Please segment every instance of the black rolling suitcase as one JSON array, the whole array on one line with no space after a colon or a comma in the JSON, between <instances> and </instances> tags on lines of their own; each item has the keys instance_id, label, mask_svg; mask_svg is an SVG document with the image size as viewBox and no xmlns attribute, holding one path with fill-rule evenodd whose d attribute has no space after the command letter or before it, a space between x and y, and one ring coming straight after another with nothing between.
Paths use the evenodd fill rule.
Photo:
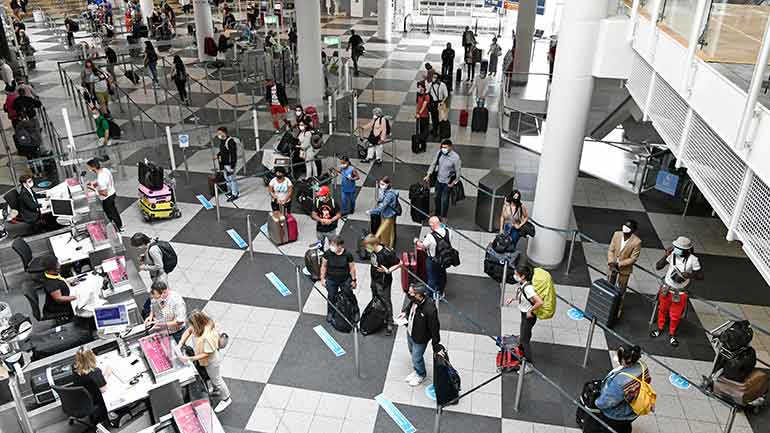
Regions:
<instances>
[{"instance_id":1,"label":"black rolling suitcase","mask_svg":"<svg viewBox=\"0 0 770 433\"><path fill-rule=\"evenodd\" d=\"M409 198L411 206L410 215L413 222L422 224L428 219L430 212L430 191L428 187L420 183L417 183L410 186L409 193Z\"/></svg>"},{"instance_id":2,"label":"black rolling suitcase","mask_svg":"<svg viewBox=\"0 0 770 433\"><path fill-rule=\"evenodd\" d=\"M385 327L387 314L386 309L382 301L378 298L373 298L365 308L360 318L359 327L362 335L368 335L376 333Z\"/></svg>"},{"instance_id":3,"label":"black rolling suitcase","mask_svg":"<svg viewBox=\"0 0 770 433\"><path fill-rule=\"evenodd\" d=\"M425 140L423 140L420 128L420 124L418 120L416 128L416 134L412 135L411 140L411 149L413 153L421 153L425 151L427 147L427 144Z\"/></svg>"},{"instance_id":4,"label":"black rolling suitcase","mask_svg":"<svg viewBox=\"0 0 770 433\"><path fill-rule=\"evenodd\" d=\"M462 80L462 68L458 68L456 71L456 77L455 79L456 83L460 83Z\"/></svg>"},{"instance_id":5,"label":"black rolling suitcase","mask_svg":"<svg viewBox=\"0 0 770 433\"><path fill-rule=\"evenodd\" d=\"M516 251L505 253L496 253L490 245L486 252L484 262L484 272L494 280L498 282L502 281L504 269L504 265L501 261L508 261L508 269L506 275L506 282L509 284L515 284L514 272L520 260L520 252Z\"/></svg>"},{"instance_id":6,"label":"black rolling suitcase","mask_svg":"<svg viewBox=\"0 0 770 433\"><path fill-rule=\"evenodd\" d=\"M486 60L482 60L480 64L480 73L482 74L486 74L488 71L488 61Z\"/></svg>"},{"instance_id":7,"label":"black rolling suitcase","mask_svg":"<svg viewBox=\"0 0 770 433\"><path fill-rule=\"evenodd\" d=\"M447 87L448 92L452 93L453 89L453 82L452 78L451 73L450 74L441 76L441 80L444 82Z\"/></svg>"},{"instance_id":8,"label":"black rolling suitcase","mask_svg":"<svg viewBox=\"0 0 770 433\"><path fill-rule=\"evenodd\" d=\"M440 140L449 139L451 135L451 125L449 121L447 120L443 120L445 121L440 121L438 125L438 130L439 138Z\"/></svg>"},{"instance_id":9,"label":"black rolling suitcase","mask_svg":"<svg viewBox=\"0 0 770 433\"><path fill-rule=\"evenodd\" d=\"M595 402L601 393L603 380L592 380L584 384L580 397L581 404L587 408L592 410L593 413L597 414L600 412L596 407ZM576 422L583 432L590 432L603 431L598 423L588 414L580 408L577 408L576 413Z\"/></svg>"},{"instance_id":10,"label":"black rolling suitcase","mask_svg":"<svg viewBox=\"0 0 770 433\"><path fill-rule=\"evenodd\" d=\"M586 315L590 318L595 318L599 324L601 323L608 327L612 327L617 317L622 297L622 292L615 286L611 284L605 279L598 279L593 282L591 287L585 309Z\"/></svg>"},{"instance_id":11,"label":"black rolling suitcase","mask_svg":"<svg viewBox=\"0 0 770 433\"><path fill-rule=\"evenodd\" d=\"M434 383L436 398L436 402L440 405L445 404L458 397L461 389L461 380L459 375L455 368L450 364L448 352L443 346L444 357L434 354Z\"/></svg>"},{"instance_id":12,"label":"black rolling suitcase","mask_svg":"<svg viewBox=\"0 0 770 433\"><path fill-rule=\"evenodd\" d=\"M488 110L484 107L475 107L472 114L471 129L474 132L486 132L488 124Z\"/></svg>"}]
</instances>

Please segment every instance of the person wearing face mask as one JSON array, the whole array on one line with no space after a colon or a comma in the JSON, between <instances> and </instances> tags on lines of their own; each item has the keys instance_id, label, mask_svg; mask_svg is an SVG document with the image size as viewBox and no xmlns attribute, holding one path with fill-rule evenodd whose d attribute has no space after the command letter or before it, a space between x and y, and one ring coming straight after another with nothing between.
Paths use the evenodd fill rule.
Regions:
<instances>
[{"instance_id":1,"label":"person wearing face mask","mask_svg":"<svg viewBox=\"0 0 770 433\"><path fill-rule=\"evenodd\" d=\"M350 252L345 249L343 239L335 236L329 239L329 249L325 251L322 258L320 280L321 286L326 288L327 292L327 314L326 318L327 322L331 322L333 310L332 305L335 301L338 291L343 290L355 290L357 286L356 268L353 256Z\"/></svg>"},{"instance_id":2,"label":"person wearing face mask","mask_svg":"<svg viewBox=\"0 0 770 433\"><path fill-rule=\"evenodd\" d=\"M335 233L338 221L341 217L341 212L335 201L331 196L330 188L325 185L318 190L313 210L311 213L311 218L316 221L316 230L318 242L323 250L325 241Z\"/></svg>"},{"instance_id":3,"label":"person wearing face mask","mask_svg":"<svg viewBox=\"0 0 770 433\"><path fill-rule=\"evenodd\" d=\"M19 179L20 188L19 197L19 208L18 210L22 220L33 228L33 231L38 231L41 215L40 209L41 205L33 190L34 182L31 176L24 174Z\"/></svg>"},{"instance_id":4,"label":"person wearing face mask","mask_svg":"<svg viewBox=\"0 0 770 433\"><path fill-rule=\"evenodd\" d=\"M367 149L367 154L365 159L361 160L362 163L368 163L372 161L376 164L382 164L383 144L388 138L388 131L390 127L389 122L385 117L381 108L378 107L373 109L373 118L368 124L363 127L364 130L371 129L370 133L368 137L369 146Z\"/></svg>"},{"instance_id":5,"label":"person wearing face mask","mask_svg":"<svg viewBox=\"0 0 770 433\"><path fill-rule=\"evenodd\" d=\"M664 255L655 265L656 270L661 270L668 265L668 269L658 292L658 308L657 327L650 334L653 338L662 334L668 315L670 319L669 327L670 344L675 347L679 345L676 335L676 331L687 304L687 294L685 290L690 283L691 279L702 280L704 276L699 260L693 253L693 245L689 238L680 235L673 243L673 247L666 248Z\"/></svg>"},{"instance_id":6,"label":"person wearing face mask","mask_svg":"<svg viewBox=\"0 0 770 433\"><path fill-rule=\"evenodd\" d=\"M458 153L453 150L453 144L451 140L442 140L440 151L437 151L434 161L429 167L424 180L427 184L431 182L431 175L435 173L436 176L435 181L435 190L435 208L434 213L446 221L448 213L450 194L450 190L461 178L461 159Z\"/></svg>"},{"instance_id":7,"label":"person wearing face mask","mask_svg":"<svg viewBox=\"0 0 770 433\"><path fill-rule=\"evenodd\" d=\"M144 321L145 326L150 327L157 331L166 330L174 339L178 343L184 333L187 316L187 310L185 302L182 296L175 291L169 289L168 285L163 282L160 281L152 283L150 291L151 303L150 315Z\"/></svg>"},{"instance_id":8,"label":"person wearing face mask","mask_svg":"<svg viewBox=\"0 0 770 433\"><path fill-rule=\"evenodd\" d=\"M531 372L530 365L534 360L531 346L532 330L537 321L537 317L534 312L543 305L543 301L537 293L532 283L534 272L530 265L522 264L517 267L514 274L514 278L518 285L517 291L515 297L517 300L521 316L520 326L519 343L523 354L527 361L527 366L525 373ZM507 300L508 305L513 302L514 298Z\"/></svg>"},{"instance_id":9,"label":"person wearing face mask","mask_svg":"<svg viewBox=\"0 0 770 433\"><path fill-rule=\"evenodd\" d=\"M628 220L622 226L620 231L616 231L613 235L607 253L608 266L607 279L609 283L617 286L623 294L628 286L628 282L634 266L640 255L641 251L641 240L635 233L637 229L637 223L633 220ZM619 319L622 309L622 301L621 308L618 312Z\"/></svg>"},{"instance_id":10,"label":"person wearing face mask","mask_svg":"<svg viewBox=\"0 0 770 433\"><path fill-rule=\"evenodd\" d=\"M391 290L393 278L392 274L401 267L401 261L392 249L386 248L376 236L370 234L364 239L363 244L366 250L370 255L371 266L370 270L372 298L377 298L381 300L386 309L386 336L392 335L393 327L393 310L391 296Z\"/></svg>"},{"instance_id":11,"label":"person wearing face mask","mask_svg":"<svg viewBox=\"0 0 770 433\"><path fill-rule=\"evenodd\" d=\"M288 105L288 99L283 85L276 83L271 77L265 81L265 93L270 105L270 110L275 130L279 132L281 125L279 121L286 122L286 108Z\"/></svg>"},{"instance_id":12,"label":"person wearing face mask","mask_svg":"<svg viewBox=\"0 0 770 433\"><path fill-rule=\"evenodd\" d=\"M107 168L101 166L100 160L96 159L92 159L87 162L88 169L97 175L97 181L89 183L89 188L97 193L102 203L103 210L110 221L112 221L119 233L124 231L123 223L120 214L115 204L116 194L113 177L111 171Z\"/></svg>"},{"instance_id":13,"label":"person wearing face mask","mask_svg":"<svg viewBox=\"0 0 770 433\"><path fill-rule=\"evenodd\" d=\"M301 122L305 120L305 113L303 108L300 104L295 107L294 113L295 119L295 125L298 127L300 123Z\"/></svg>"},{"instance_id":14,"label":"person wearing face mask","mask_svg":"<svg viewBox=\"0 0 770 433\"><path fill-rule=\"evenodd\" d=\"M609 373L603 382L600 395L595 402L596 407L600 410L598 417L617 433L632 433L632 422L638 417L629 403L635 400L639 392L641 381L651 383L652 379L648 369L640 360L641 356L641 347L624 344L617 351L617 357L620 365ZM611 432L588 416L584 427L583 432Z\"/></svg>"},{"instance_id":15,"label":"person wearing face mask","mask_svg":"<svg viewBox=\"0 0 770 433\"><path fill-rule=\"evenodd\" d=\"M96 147L106 146L110 144L110 125L108 120L102 112L94 107L91 112L92 117L94 121L96 129L97 140Z\"/></svg>"},{"instance_id":16,"label":"person wearing face mask","mask_svg":"<svg viewBox=\"0 0 770 433\"><path fill-rule=\"evenodd\" d=\"M432 80L429 89L430 105L431 127L431 135L438 136L439 122L440 122L439 113L439 105L446 106L449 93L446 84L439 79L439 75L434 73L432 76Z\"/></svg>"},{"instance_id":17,"label":"person wearing face mask","mask_svg":"<svg viewBox=\"0 0 770 433\"><path fill-rule=\"evenodd\" d=\"M318 152L321 149L316 147L312 141L314 133L312 127L312 123L308 123L304 118L298 123L299 132L298 136L300 155L305 161L306 177L309 178L319 176L320 171L316 159Z\"/></svg>"},{"instance_id":18,"label":"person wearing face mask","mask_svg":"<svg viewBox=\"0 0 770 433\"><path fill-rule=\"evenodd\" d=\"M231 202L239 199L239 190L236 175L236 167L238 155L237 143L234 137L229 136L228 131L226 127L219 127L217 130L217 137L220 143L219 147L219 151L214 158L219 161L220 170L222 170L228 187L227 201Z\"/></svg>"},{"instance_id":19,"label":"person wearing face mask","mask_svg":"<svg viewBox=\"0 0 770 433\"><path fill-rule=\"evenodd\" d=\"M442 348L440 344L440 323L438 313L434 303L429 298L429 289L421 284L410 285L407 295L409 301L403 309L397 321L401 323L406 322L408 347L411 357L413 372L404 379L412 387L418 386L425 380L427 373L423 356L430 341L434 354L442 353Z\"/></svg>"},{"instance_id":20,"label":"person wearing face mask","mask_svg":"<svg viewBox=\"0 0 770 433\"><path fill-rule=\"evenodd\" d=\"M160 281L164 283L168 283L168 277L165 271L162 249L158 244L158 238L153 239L141 232L137 232L131 238L130 245L138 250L139 256L139 270L148 272L153 283Z\"/></svg>"},{"instance_id":21,"label":"person wearing face mask","mask_svg":"<svg viewBox=\"0 0 770 433\"><path fill-rule=\"evenodd\" d=\"M427 279L427 283L429 287L438 292L439 296L444 296L447 280L447 270L437 262L435 258L436 257L437 237L443 238L447 238L452 245L453 235L440 220L437 216L431 216L428 221L431 232L426 235L423 240L416 242L417 247L425 250L428 256L426 261Z\"/></svg>"},{"instance_id":22,"label":"person wearing face mask","mask_svg":"<svg viewBox=\"0 0 770 433\"><path fill-rule=\"evenodd\" d=\"M271 197L271 209L275 212L283 209L287 213L291 213L291 202L294 190L292 182L286 177L286 171L284 167L276 167L275 172L275 177L268 183L268 191Z\"/></svg>"},{"instance_id":23,"label":"person wearing face mask","mask_svg":"<svg viewBox=\"0 0 770 433\"><path fill-rule=\"evenodd\" d=\"M375 235L383 244L389 248L394 248L396 235L396 217L398 216L399 202L398 193L392 190L391 180L386 176L379 180L379 187L380 193L377 205L367 213L371 215L376 215L380 217L380 222Z\"/></svg>"},{"instance_id":24,"label":"person wearing face mask","mask_svg":"<svg viewBox=\"0 0 770 433\"><path fill-rule=\"evenodd\" d=\"M343 216L355 213L356 182L360 177L358 172L352 165L348 156L344 155L339 158L339 167L334 170L340 175L341 190L342 212Z\"/></svg>"},{"instance_id":25,"label":"person wearing face mask","mask_svg":"<svg viewBox=\"0 0 770 433\"><path fill-rule=\"evenodd\" d=\"M520 237L520 228L529 221L529 217L527 209L521 201L521 194L519 190L513 190L505 199L500 218L500 228L499 233L509 233L514 249L517 244Z\"/></svg>"}]
</instances>

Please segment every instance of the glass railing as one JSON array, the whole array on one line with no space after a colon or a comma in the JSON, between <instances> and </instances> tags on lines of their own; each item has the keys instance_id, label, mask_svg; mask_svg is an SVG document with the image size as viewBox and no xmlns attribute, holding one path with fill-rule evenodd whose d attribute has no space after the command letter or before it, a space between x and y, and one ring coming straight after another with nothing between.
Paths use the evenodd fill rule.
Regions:
<instances>
[{"instance_id":1,"label":"glass railing","mask_svg":"<svg viewBox=\"0 0 770 433\"><path fill-rule=\"evenodd\" d=\"M701 50L700 55L705 61L723 63L752 65L756 63L757 58L764 35L767 21L770 16L770 5L764 3L760 5L750 3L744 4L734 4L725 0L712 0L708 10L705 27L701 37ZM684 0L667 0L671 2Z\"/></svg>"}]
</instances>

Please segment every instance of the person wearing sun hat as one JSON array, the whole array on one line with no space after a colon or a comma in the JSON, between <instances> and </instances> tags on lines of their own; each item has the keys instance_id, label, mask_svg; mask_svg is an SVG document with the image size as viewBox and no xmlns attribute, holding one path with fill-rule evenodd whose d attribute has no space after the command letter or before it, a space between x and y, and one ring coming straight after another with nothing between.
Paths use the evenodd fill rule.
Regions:
<instances>
[{"instance_id":1,"label":"person wearing sun hat","mask_svg":"<svg viewBox=\"0 0 770 433\"><path fill-rule=\"evenodd\" d=\"M686 289L690 283L691 279L702 280L704 275L699 259L695 256L692 241L684 236L680 236L673 242L673 246L666 249L664 255L656 264L656 269L660 270L668 266L658 294L658 303L657 326L650 334L653 338L659 336L663 330L668 315L670 319L669 328L670 344L675 347L679 345L676 335L676 331L687 304L687 294Z\"/></svg>"}]
</instances>

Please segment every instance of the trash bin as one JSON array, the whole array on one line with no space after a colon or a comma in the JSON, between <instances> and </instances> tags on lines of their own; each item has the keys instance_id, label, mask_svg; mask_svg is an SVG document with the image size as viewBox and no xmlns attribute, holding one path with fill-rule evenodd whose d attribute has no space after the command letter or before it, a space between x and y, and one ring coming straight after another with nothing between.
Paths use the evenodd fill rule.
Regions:
<instances>
[{"instance_id":1,"label":"trash bin","mask_svg":"<svg viewBox=\"0 0 770 433\"><path fill-rule=\"evenodd\" d=\"M512 173L501 170L493 169L479 181L479 189L476 203L475 220L477 225L489 232L497 231L499 218L501 213L505 195L512 191L513 187L514 177Z\"/></svg>"}]
</instances>

